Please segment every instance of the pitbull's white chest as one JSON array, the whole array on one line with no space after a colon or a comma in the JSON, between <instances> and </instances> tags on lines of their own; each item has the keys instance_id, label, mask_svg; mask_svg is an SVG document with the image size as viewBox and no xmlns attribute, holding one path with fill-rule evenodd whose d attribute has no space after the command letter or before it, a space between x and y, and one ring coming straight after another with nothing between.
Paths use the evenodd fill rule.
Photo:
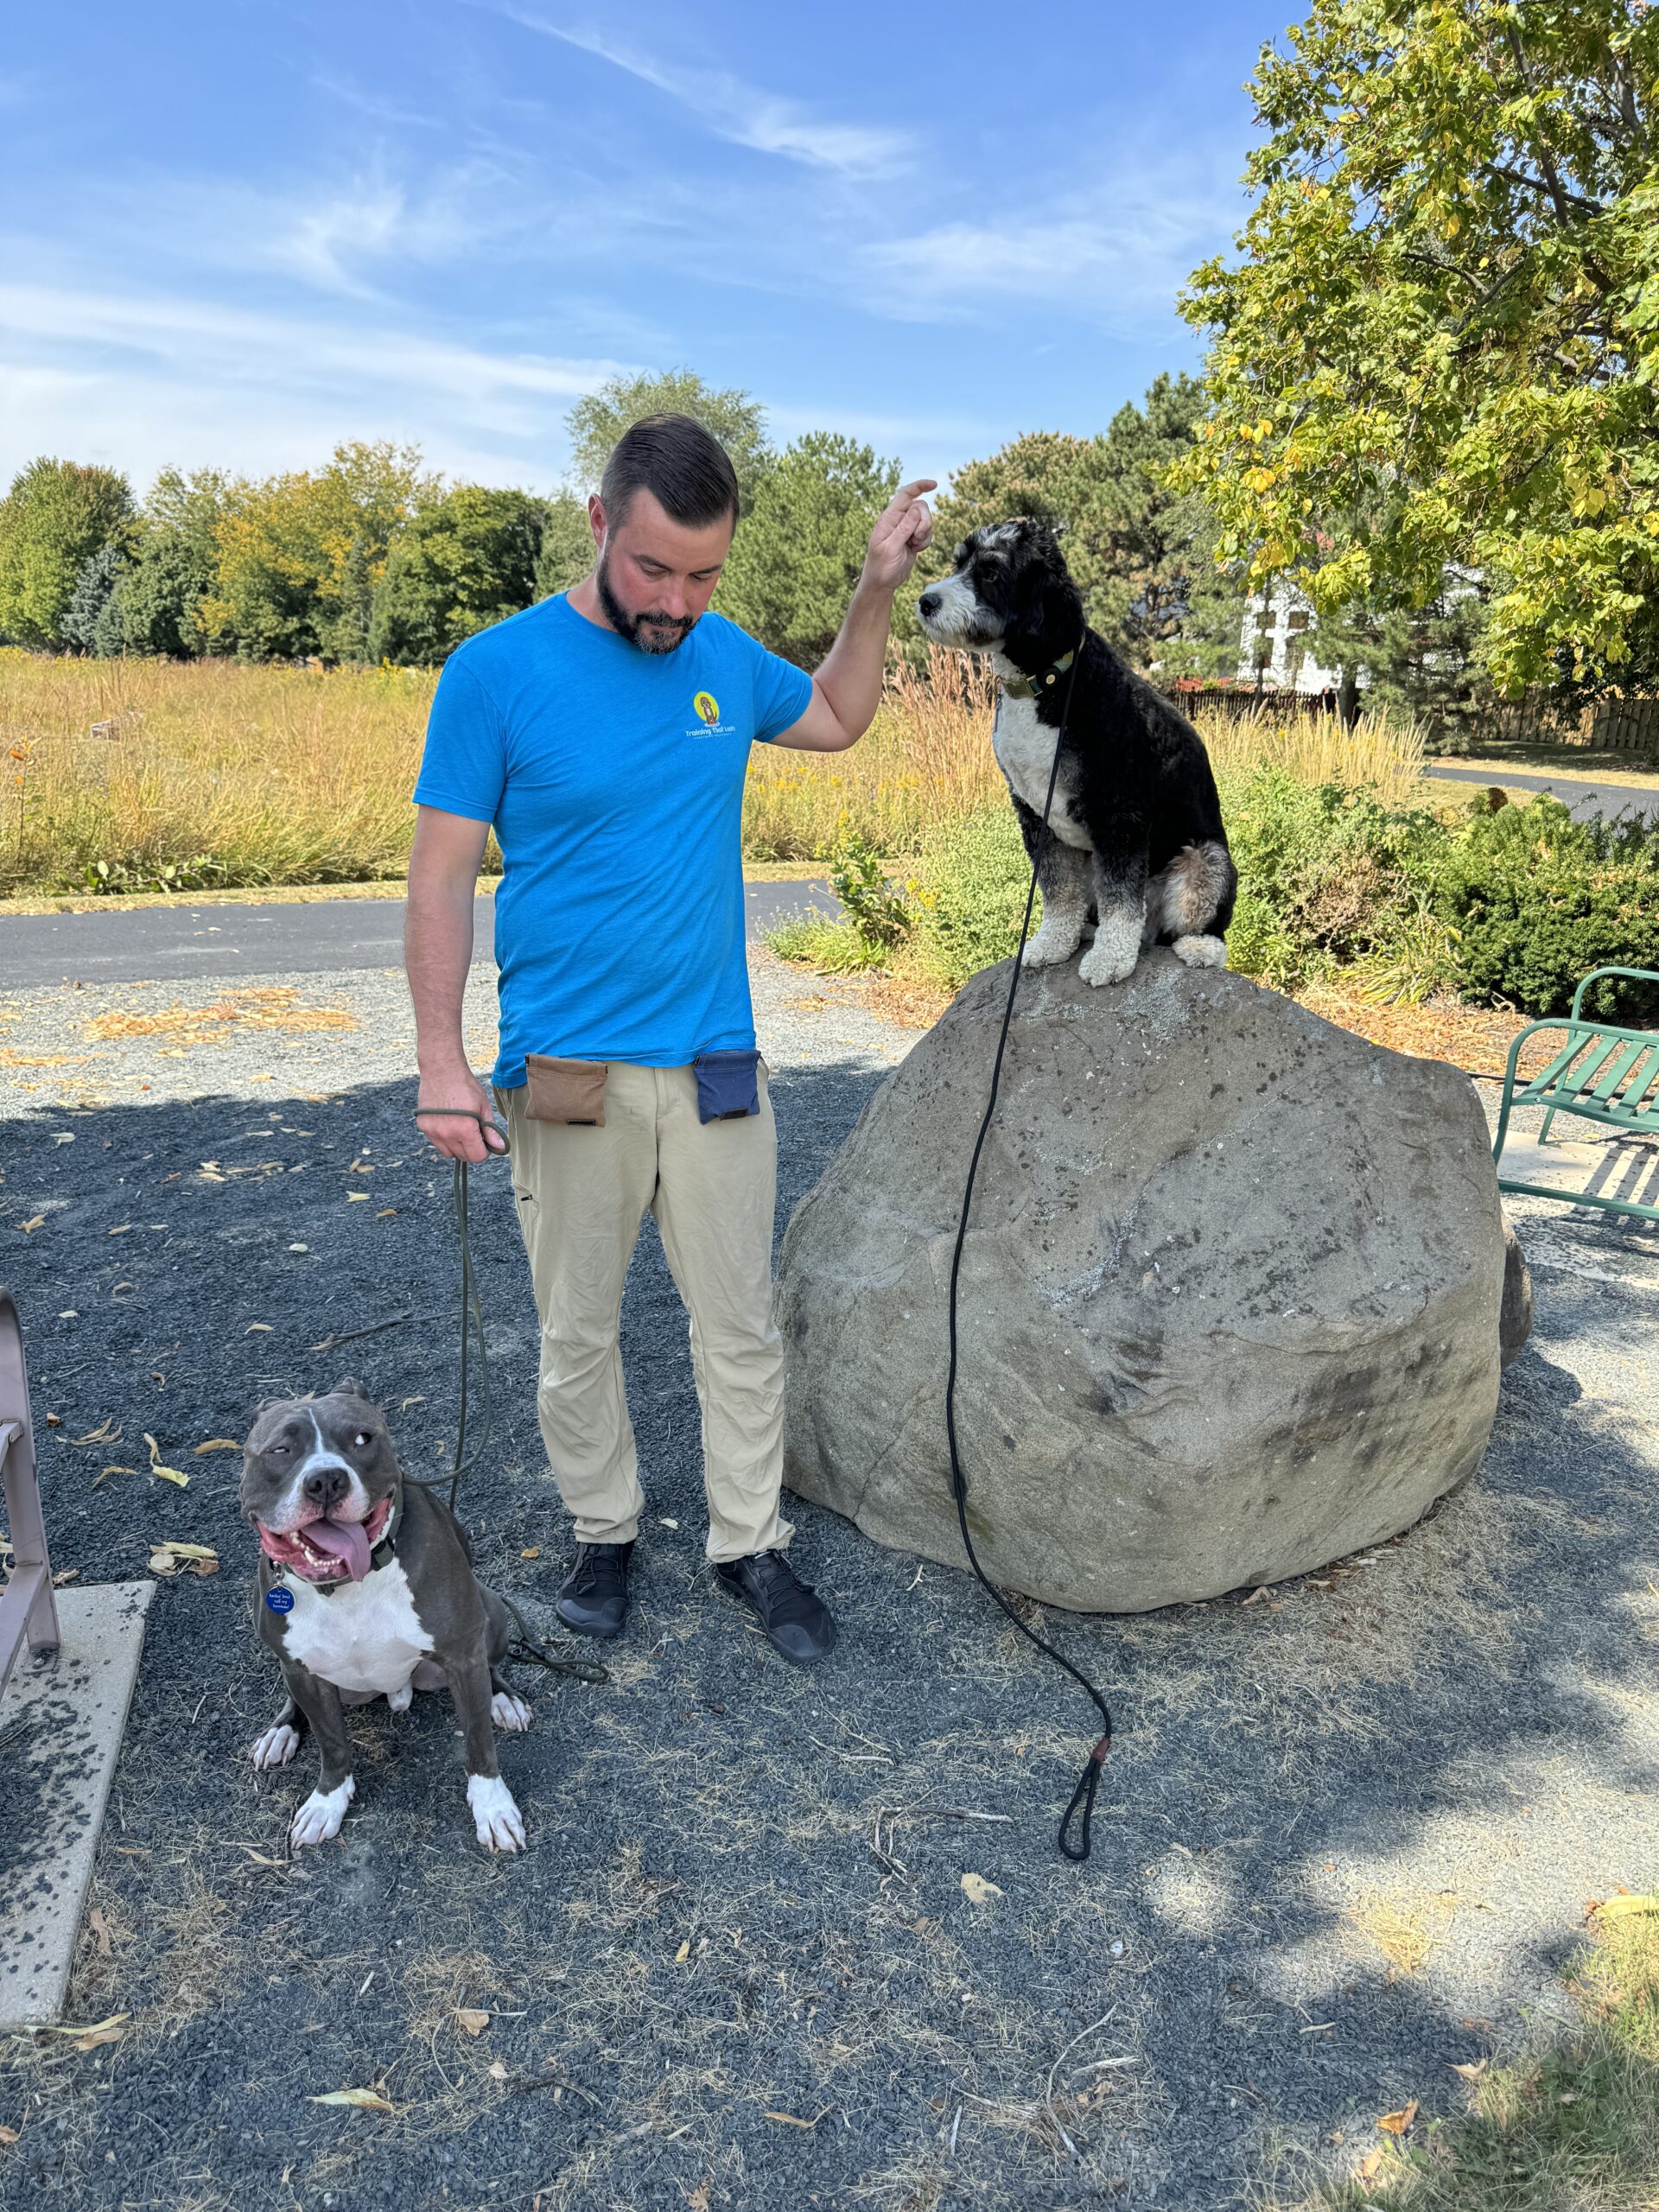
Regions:
<instances>
[{"instance_id":1,"label":"pitbull's white chest","mask_svg":"<svg viewBox=\"0 0 1659 2212\"><path fill-rule=\"evenodd\" d=\"M1004 691L1000 692L993 727L993 748L997 760L1015 793L1040 817L1047 797L1058 732L1039 721L1035 699L1015 697ZM1067 808L1072 790L1063 763L1049 816L1049 826L1062 841L1084 850L1090 849L1090 842L1086 827L1072 819Z\"/></svg>"},{"instance_id":2,"label":"pitbull's white chest","mask_svg":"<svg viewBox=\"0 0 1659 2212\"><path fill-rule=\"evenodd\" d=\"M407 1684L419 1659L434 1649L433 1639L418 1620L404 1563L394 1556L385 1566L368 1574L360 1583L346 1584L327 1595L311 1588L297 1575L286 1579L296 1602L286 1620L286 1649L294 1660L341 1689L363 1694L394 1694Z\"/></svg>"}]
</instances>

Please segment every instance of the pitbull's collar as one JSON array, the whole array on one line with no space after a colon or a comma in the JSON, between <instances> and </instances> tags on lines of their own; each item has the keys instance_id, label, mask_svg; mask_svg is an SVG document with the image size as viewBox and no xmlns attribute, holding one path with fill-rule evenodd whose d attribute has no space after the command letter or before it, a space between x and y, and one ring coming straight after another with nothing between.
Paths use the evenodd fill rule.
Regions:
<instances>
[{"instance_id":1,"label":"pitbull's collar","mask_svg":"<svg viewBox=\"0 0 1659 2212\"><path fill-rule=\"evenodd\" d=\"M404 1500L404 1486L400 1482L385 1532L371 1550L369 1572L372 1573L385 1567L395 1555L395 1539L403 1516ZM325 1595L330 1595L351 1580L349 1576L324 1581L314 1580L308 1577L300 1577L307 1587ZM272 1562L272 1581L286 1580L286 1567Z\"/></svg>"}]
</instances>

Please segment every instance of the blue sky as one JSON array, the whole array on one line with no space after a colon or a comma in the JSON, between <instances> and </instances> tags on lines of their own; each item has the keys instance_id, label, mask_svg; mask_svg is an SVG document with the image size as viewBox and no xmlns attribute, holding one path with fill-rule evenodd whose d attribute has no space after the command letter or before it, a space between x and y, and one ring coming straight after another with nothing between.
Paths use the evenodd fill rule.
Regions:
<instances>
[{"instance_id":1,"label":"blue sky","mask_svg":"<svg viewBox=\"0 0 1659 2212\"><path fill-rule=\"evenodd\" d=\"M799 14L752 0L603 9L585 0L332 0L329 5L164 0L150 10L97 0L78 9L16 11L0 61L0 481L40 451L124 467L141 488L163 462L259 473L320 462L340 437L417 442L431 464L474 480L550 487L563 477L571 400L615 370L683 365L760 397L780 441L815 427L856 433L913 473L938 475L1029 429L1097 429L1160 370L1198 365L1198 344L1173 309L1177 286L1238 227L1252 122L1242 86L1264 37L1281 37L1287 16L1243 0L903 7L863 0Z\"/></svg>"}]
</instances>

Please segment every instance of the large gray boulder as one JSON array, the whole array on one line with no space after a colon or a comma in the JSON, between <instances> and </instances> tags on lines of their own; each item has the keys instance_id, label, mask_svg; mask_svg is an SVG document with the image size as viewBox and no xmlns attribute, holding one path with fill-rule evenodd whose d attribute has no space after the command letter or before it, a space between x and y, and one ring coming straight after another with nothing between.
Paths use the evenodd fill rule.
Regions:
<instances>
[{"instance_id":1,"label":"large gray boulder","mask_svg":"<svg viewBox=\"0 0 1659 2212\"><path fill-rule=\"evenodd\" d=\"M987 1571L1004 1586L1066 1608L1133 1612L1306 1572L1406 1528L1479 1465L1496 1412L1506 1249L1486 1126L1471 1086L1449 1066L1382 1050L1233 974L1185 968L1160 950L1122 988L1092 988L1071 963L1022 976L995 1117L982 1160L961 1273L957 1423L969 1485L969 1525ZM1008 977L1006 964L977 976L886 1082L788 1227L779 1268L779 1319L787 1347L785 1481L884 1543L962 1565L944 1424L947 1284L963 1180L987 1090Z\"/></svg>"}]
</instances>

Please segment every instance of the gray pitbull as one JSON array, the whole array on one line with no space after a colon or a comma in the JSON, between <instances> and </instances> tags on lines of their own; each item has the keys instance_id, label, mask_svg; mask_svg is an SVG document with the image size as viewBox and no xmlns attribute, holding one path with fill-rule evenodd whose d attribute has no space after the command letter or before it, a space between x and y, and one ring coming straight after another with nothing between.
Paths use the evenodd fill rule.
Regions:
<instances>
[{"instance_id":1,"label":"gray pitbull","mask_svg":"<svg viewBox=\"0 0 1659 2212\"><path fill-rule=\"evenodd\" d=\"M239 1502L260 1538L258 1634L279 1660L289 1696L282 1711L251 1750L254 1766L264 1770L291 1761L308 1724L322 1756L319 1783L295 1815L290 1839L296 1848L336 1835L355 1789L342 1707L384 1695L394 1712L407 1710L415 1691L449 1687L463 1728L467 1793L480 1842L491 1851L518 1851L526 1841L522 1816L498 1769L493 1728L527 1729L531 1711L499 1673L512 1634L504 1603L475 1577L467 1535L445 1504L423 1485L404 1481L382 1411L348 1378L326 1395L265 1403L246 1441Z\"/></svg>"}]
</instances>

